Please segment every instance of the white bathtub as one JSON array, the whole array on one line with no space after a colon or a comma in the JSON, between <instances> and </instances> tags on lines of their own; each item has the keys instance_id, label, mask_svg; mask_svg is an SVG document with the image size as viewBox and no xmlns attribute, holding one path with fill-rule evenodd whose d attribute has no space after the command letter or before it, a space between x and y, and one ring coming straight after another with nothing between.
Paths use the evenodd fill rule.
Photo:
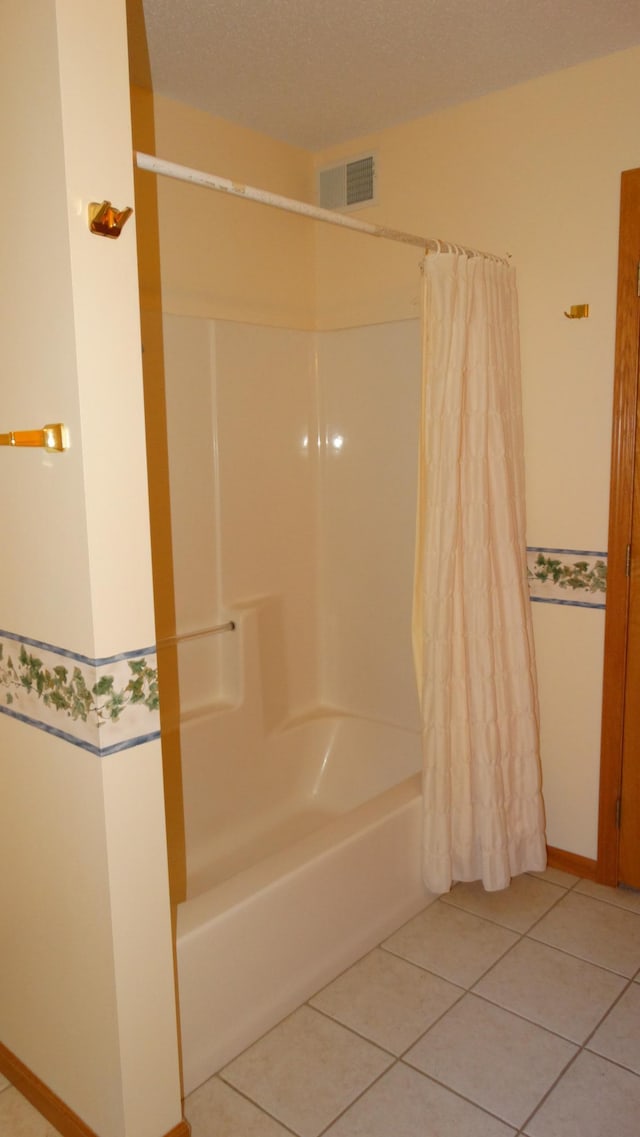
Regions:
<instances>
[{"instance_id":1,"label":"white bathtub","mask_svg":"<svg viewBox=\"0 0 640 1137\"><path fill-rule=\"evenodd\" d=\"M419 734L359 718L323 713L270 736L257 758L238 748L230 770L228 753L218 762L214 743L220 730L220 715L200 717L182 726L187 841L188 898L178 909L177 952L184 1090L188 1093L433 898L424 891L420 871L421 788Z\"/></svg>"}]
</instances>

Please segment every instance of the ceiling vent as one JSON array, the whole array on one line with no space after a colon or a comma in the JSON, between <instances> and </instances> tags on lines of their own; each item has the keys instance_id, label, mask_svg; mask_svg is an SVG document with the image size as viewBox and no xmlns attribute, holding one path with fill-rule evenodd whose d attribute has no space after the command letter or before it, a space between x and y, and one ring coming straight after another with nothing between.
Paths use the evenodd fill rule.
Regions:
<instances>
[{"instance_id":1,"label":"ceiling vent","mask_svg":"<svg viewBox=\"0 0 640 1137\"><path fill-rule=\"evenodd\" d=\"M318 172L318 197L320 206L327 209L340 210L349 210L376 203L376 163L374 154L367 154L330 167L321 168Z\"/></svg>"}]
</instances>

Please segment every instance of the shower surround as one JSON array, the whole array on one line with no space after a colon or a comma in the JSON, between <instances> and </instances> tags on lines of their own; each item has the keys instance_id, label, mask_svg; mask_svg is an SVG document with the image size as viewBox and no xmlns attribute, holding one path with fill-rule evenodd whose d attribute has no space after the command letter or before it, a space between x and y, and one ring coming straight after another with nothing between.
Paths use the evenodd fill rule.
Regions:
<instances>
[{"instance_id":1,"label":"shower surround","mask_svg":"<svg viewBox=\"0 0 640 1137\"><path fill-rule=\"evenodd\" d=\"M165 315L163 325L175 618L178 636L233 620L235 629L178 644L179 716L162 724L168 742L180 740L186 851L186 898L178 908L177 947L185 1090L191 1089L426 901L419 871L420 735L410 638L420 389L420 335L417 320L330 332L307 332Z\"/></svg>"}]
</instances>

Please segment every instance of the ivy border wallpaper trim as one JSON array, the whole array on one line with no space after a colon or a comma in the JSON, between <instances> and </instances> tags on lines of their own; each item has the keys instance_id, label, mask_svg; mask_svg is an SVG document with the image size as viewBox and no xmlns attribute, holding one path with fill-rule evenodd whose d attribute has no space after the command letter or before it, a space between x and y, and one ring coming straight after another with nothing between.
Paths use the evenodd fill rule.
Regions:
<instances>
[{"instance_id":1,"label":"ivy border wallpaper trim","mask_svg":"<svg viewBox=\"0 0 640 1137\"><path fill-rule=\"evenodd\" d=\"M587 608L606 609L607 552L588 550L578 550L533 546L527 548L527 567L531 601L535 602Z\"/></svg>"},{"instance_id":2,"label":"ivy border wallpaper trim","mask_svg":"<svg viewBox=\"0 0 640 1137\"><path fill-rule=\"evenodd\" d=\"M100 758L160 738L160 727L156 647L152 646L97 659L35 639L0 629L0 712L79 747Z\"/></svg>"}]
</instances>

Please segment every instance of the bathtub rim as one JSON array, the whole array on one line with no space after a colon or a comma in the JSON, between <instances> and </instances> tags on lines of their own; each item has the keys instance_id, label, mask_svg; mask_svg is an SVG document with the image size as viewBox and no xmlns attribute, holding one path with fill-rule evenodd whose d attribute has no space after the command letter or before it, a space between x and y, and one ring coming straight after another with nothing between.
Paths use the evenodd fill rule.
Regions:
<instances>
[{"instance_id":1,"label":"bathtub rim","mask_svg":"<svg viewBox=\"0 0 640 1137\"><path fill-rule=\"evenodd\" d=\"M203 928L222 914L248 903L253 895L277 881L300 874L308 864L339 845L352 843L360 839L363 833L374 828L384 818L400 811L422 793L422 774L418 772L334 819L313 832L205 891L181 901L177 907L176 937L178 941L203 933Z\"/></svg>"}]
</instances>

